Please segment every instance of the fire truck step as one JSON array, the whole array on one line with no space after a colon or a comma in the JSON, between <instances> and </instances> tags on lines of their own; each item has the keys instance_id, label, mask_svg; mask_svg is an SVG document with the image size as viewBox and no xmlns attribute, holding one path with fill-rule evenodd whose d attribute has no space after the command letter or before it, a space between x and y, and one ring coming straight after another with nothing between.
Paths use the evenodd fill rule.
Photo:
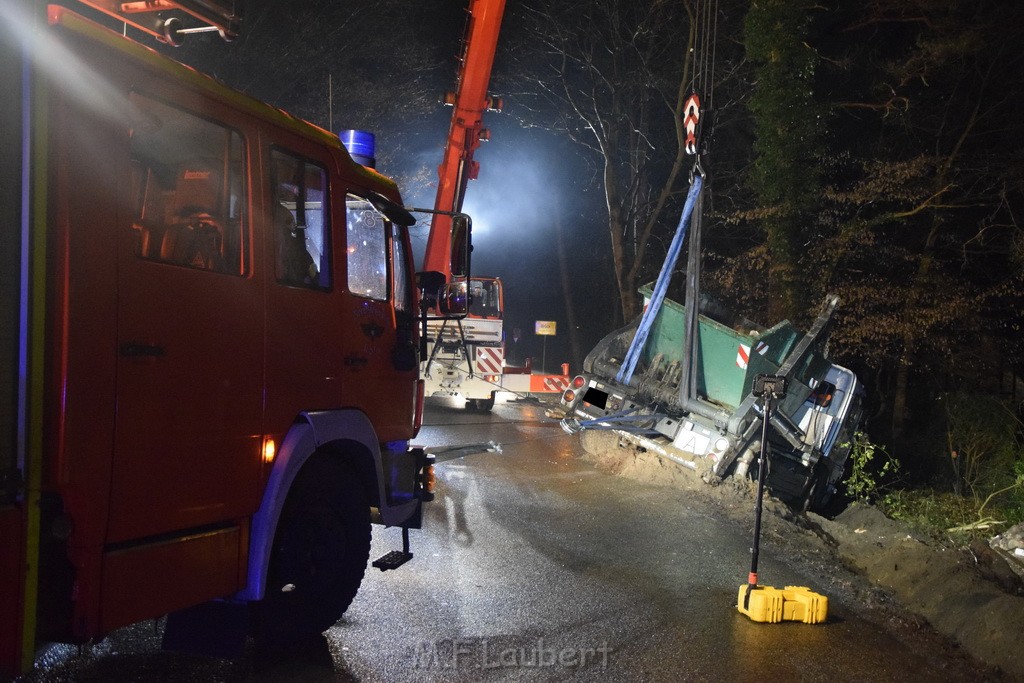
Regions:
<instances>
[{"instance_id":1,"label":"fire truck step","mask_svg":"<svg viewBox=\"0 0 1024 683\"><path fill-rule=\"evenodd\" d=\"M383 571L397 569L412 558L413 554L410 552L396 550L389 552L373 562L371 565Z\"/></svg>"}]
</instances>

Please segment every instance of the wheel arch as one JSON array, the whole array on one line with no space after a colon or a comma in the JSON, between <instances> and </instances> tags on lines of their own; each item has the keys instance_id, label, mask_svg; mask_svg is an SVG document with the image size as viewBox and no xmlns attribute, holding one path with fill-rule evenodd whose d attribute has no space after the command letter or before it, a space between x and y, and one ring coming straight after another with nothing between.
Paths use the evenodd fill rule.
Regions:
<instances>
[{"instance_id":1,"label":"wheel arch","mask_svg":"<svg viewBox=\"0 0 1024 683\"><path fill-rule=\"evenodd\" d=\"M385 521L394 516L394 512L386 503L381 452L376 433L367 416L359 410L304 412L298 415L283 439L274 461L259 508L253 517L250 532L246 586L234 596L245 601L260 600L264 595L269 568L271 550L280 515L299 471L315 455L336 459L353 468L361 480L371 505L379 508Z\"/></svg>"}]
</instances>

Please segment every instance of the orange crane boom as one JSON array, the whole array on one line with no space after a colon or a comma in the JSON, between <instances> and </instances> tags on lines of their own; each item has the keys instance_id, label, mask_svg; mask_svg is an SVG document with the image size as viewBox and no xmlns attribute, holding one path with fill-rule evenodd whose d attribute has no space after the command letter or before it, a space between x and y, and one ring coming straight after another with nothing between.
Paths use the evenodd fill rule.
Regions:
<instances>
[{"instance_id":1,"label":"orange crane boom","mask_svg":"<svg viewBox=\"0 0 1024 683\"><path fill-rule=\"evenodd\" d=\"M481 141L488 138L488 131L483 128L483 112L488 111L500 111L501 101L490 97L487 93L497 42L505 6L505 0L470 0L468 25L456 91L445 96L445 103L454 107L443 160L439 168L439 180L434 209L440 212L433 216L424 259L424 269L443 272L446 281L450 280L449 263L451 218L450 213L461 211L468 181L477 177L480 165L472 158Z\"/></svg>"}]
</instances>

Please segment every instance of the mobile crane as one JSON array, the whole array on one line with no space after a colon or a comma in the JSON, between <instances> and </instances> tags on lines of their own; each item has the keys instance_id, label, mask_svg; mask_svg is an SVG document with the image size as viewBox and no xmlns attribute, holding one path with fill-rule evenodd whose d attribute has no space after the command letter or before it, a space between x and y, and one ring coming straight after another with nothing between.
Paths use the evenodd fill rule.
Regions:
<instances>
[{"instance_id":1,"label":"mobile crane","mask_svg":"<svg viewBox=\"0 0 1024 683\"><path fill-rule=\"evenodd\" d=\"M421 364L427 395L459 395L465 397L467 407L485 411L493 408L496 392L502 390L535 393L558 393L568 385L568 370L564 365L562 375L530 375L528 368L507 368L504 356L504 291L500 278L476 276L468 280L469 314L461 320L429 322L428 352ZM439 180L424 260L425 270L443 272L448 280L452 274L445 269L449 253L452 215L461 212L468 182L478 176L479 164L474 158L475 150L491 135L482 122L484 112L501 112L502 99L488 95L487 91L506 0L470 0L468 21L455 92L446 94L444 100L453 110L442 163L439 168Z\"/></svg>"}]
</instances>

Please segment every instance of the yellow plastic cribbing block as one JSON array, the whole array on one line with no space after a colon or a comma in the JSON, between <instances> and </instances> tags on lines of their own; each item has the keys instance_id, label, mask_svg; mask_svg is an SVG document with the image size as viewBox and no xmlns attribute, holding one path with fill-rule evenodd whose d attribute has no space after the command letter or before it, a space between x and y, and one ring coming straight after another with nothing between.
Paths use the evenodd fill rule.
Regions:
<instances>
[{"instance_id":1,"label":"yellow plastic cribbing block","mask_svg":"<svg viewBox=\"0 0 1024 683\"><path fill-rule=\"evenodd\" d=\"M755 622L776 623L783 621L795 621L811 624L823 623L827 620L828 600L826 596L813 592L808 587L788 586L781 590L770 586L752 586L745 584L739 588L737 608Z\"/></svg>"}]
</instances>

